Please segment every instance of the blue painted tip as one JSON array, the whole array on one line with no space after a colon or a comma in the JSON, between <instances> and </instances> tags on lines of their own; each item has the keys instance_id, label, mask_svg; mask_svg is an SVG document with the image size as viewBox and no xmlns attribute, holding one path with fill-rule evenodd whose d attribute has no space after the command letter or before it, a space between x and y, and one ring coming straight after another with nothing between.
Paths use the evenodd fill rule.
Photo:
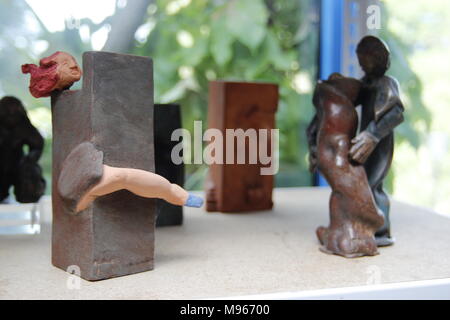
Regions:
<instances>
[{"instance_id":1,"label":"blue painted tip","mask_svg":"<svg viewBox=\"0 0 450 320\"><path fill-rule=\"evenodd\" d=\"M188 207L194 207L199 208L203 205L204 201L201 197L196 196L192 194L189 194L189 196L184 205Z\"/></svg>"}]
</instances>

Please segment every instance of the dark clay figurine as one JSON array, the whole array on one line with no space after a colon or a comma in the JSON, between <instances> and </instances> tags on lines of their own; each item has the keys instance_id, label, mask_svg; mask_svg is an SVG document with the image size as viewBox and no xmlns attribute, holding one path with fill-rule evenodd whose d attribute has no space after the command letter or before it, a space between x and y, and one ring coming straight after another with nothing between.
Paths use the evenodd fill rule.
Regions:
<instances>
[{"instance_id":1,"label":"dark clay figurine","mask_svg":"<svg viewBox=\"0 0 450 320\"><path fill-rule=\"evenodd\" d=\"M14 186L15 197L18 202L27 203L37 202L44 192L46 184L42 176L42 171L38 163L44 147L44 140L38 130L33 126L28 118L26 111L20 100L14 97L7 96L0 100L0 202L8 197L10 187ZM23 147L28 146L28 153L24 154Z\"/></svg>"},{"instance_id":2,"label":"dark clay figurine","mask_svg":"<svg viewBox=\"0 0 450 320\"><path fill-rule=\"evenodd\" d=\"M362 104L362 112L360 132L353 141L354 145L350 151L350 155L353 160L364 165L371 189L378 207L384 214L384 225L375 233L378 246L392 245L394 241L391 236L389 215L390 201L383 189L383 182L388 173L392 161L394 148L394 128L404 121L403 114L404 108L400 98L398 82L394 78L384 75L390 65L389 49L383 41L373 36L366 36L358 43L357 52L359 62L365 74L362 80L362 87L358 103Z\"/></svg>"},{"instance_id":3,"label":"dark clay figurine","mask_svg":"<svg viewBox=\"0 0 450 320\"><path fill-rule=\"evenodd\" d=\"M398 85L394 79L384 75L389 65L389 52L385 44L376 37L369 36L362 39L357 48L358 57L361 65L366 74L361 81L333 73L327 81L319 82L315 91L313 101L317 112L307 131L310 153L310 168L313 172L317 167L325 177L332 188L330 203L330 226L318 228L317 235L324 251L348 257L378 254L377 246L393 244L389 229L389 200L382 188L383 181L387 174L392 160L393 148L393 128L402 122L403 107L399 98ZM354 108L362 103L361 131L357 136L358 118Z\"/></svg>"}]
</instances>

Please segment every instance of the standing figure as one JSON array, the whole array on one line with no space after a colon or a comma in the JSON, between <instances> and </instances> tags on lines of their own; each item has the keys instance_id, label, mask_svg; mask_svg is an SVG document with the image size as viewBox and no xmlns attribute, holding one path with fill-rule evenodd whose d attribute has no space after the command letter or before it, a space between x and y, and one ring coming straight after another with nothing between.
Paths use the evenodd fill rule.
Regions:
<instances>
[{"instance_id":1,"label":"standing figure","mask_svg":"<svg viewBox=\"0 0 450 320\"><path fill-rule=\"evenodd\" d=\"M46 183L42 175L42 171L38 163L44 147L44 140L38 130L33 126L28 118L26 111L20 100L14 97L8 96L0 99L0 202L6 199L9 195L9 189L13 185L16 201L23 203L30 203L37 202L45 191ZM24 146L28 146L28 153L24 154Z\"/></svg>"},{"instance_id":2,"label":"standing figure","mask_svg":"<svg viewBox=\"0 0 450 320\"><path fill-rule=\"evenodd\" d=\"M393 158L394 142L394 128L402 122L404 108L399 96L399 88L398 83L394 78L384 75L390 64L390 54L387 45L381 40L373 36L365 36L357 46L357 56L365 75L362 79L362 88L358 101L362 106L361 131L352 142L353 146L350 151L350 157L356 162L364 165L373 195L378 206L384 214L384 225L375 233L378 246L392 245L394 241L391 236L389 215L390 205L389 199L383 188L383 182L388 173Z\"/></svg>"},{"instance_id":3,"label":"standing figure","mask_svg":"<svg viewBox=\"0 0 450 320\"><path fill-rule=\"evenodd\" d=\"M344 77L336 73L330 76L328 80L318 83L314 93L313 102L316 108L316 115L308 128L307 132L310 151L310 160L311 170L319 169L326 178L332 189L330 200L330 224L328 228L322 227L317 228L317 235L322 245L321 250L325 252L350 257L356 257L366 255L376 255L378 252L374 234L384 223L383 215L377 207L371 191L364 167L350 160L349 153L351 142L357 131L358 119L355 107L362 83L356 79Z\"/></svg>"}]
</instances>

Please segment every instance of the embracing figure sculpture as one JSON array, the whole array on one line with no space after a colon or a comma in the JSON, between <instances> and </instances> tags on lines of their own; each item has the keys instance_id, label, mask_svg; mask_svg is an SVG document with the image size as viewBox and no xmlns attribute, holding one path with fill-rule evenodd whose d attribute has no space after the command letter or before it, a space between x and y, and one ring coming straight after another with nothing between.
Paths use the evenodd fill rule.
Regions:
<instances>
[{"instance_id":1,"label":"embracing figure sculpture","mask_svg":"<svg viewBox=\"0 0 450 320\"><path fill-rule=\"evenodd\" d=\"M332 189L330 204L330 227L318 227L317 234L323 251L348 257L378 254L377 247L394 244L390 232L389 209L389 199L383 188L383 182L388 173L392 160L394 144L393 129L403 121L403 106L400 99L397 80L385 75L390 64L389 49L384 42L373 36L366 36L359 42L357 49L358 60L366 75L360 80L345 77L337 73L330 75L329 79L318 83L314 93L313 102L316 108L316 114L307 130L308 141L310 150L310 171L318 169L326 178ZM358 119L355 107L362 104L360 131L357 135Z\"/></svg>"}]
</instances>

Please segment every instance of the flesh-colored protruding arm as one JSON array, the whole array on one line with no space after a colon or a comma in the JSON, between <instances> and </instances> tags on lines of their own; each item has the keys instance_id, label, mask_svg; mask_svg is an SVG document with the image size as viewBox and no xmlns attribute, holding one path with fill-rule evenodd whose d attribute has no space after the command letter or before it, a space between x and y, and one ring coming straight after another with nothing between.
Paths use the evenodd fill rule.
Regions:
<instances>
[{"instance_id":1,"label":"flesh-colored protruding arm","mask_svg":"<svg viewBox=\"0 0 450 320\"><path fill-rule=\"evenodd\" d=\"M92 188L81 198L76 207L76 211L79 212L85 209L98 197L120 190L125 189L139 196L150 198L159 198L175 205L189 205L190 196L188 192L178 185L170 183L167 179L157 174L142 170L127 168L119 168L103 165L103 174L99 183ZM190 206L201 206L201 201L198 197L195 205Z\"/></svg>"}]
</instances>

